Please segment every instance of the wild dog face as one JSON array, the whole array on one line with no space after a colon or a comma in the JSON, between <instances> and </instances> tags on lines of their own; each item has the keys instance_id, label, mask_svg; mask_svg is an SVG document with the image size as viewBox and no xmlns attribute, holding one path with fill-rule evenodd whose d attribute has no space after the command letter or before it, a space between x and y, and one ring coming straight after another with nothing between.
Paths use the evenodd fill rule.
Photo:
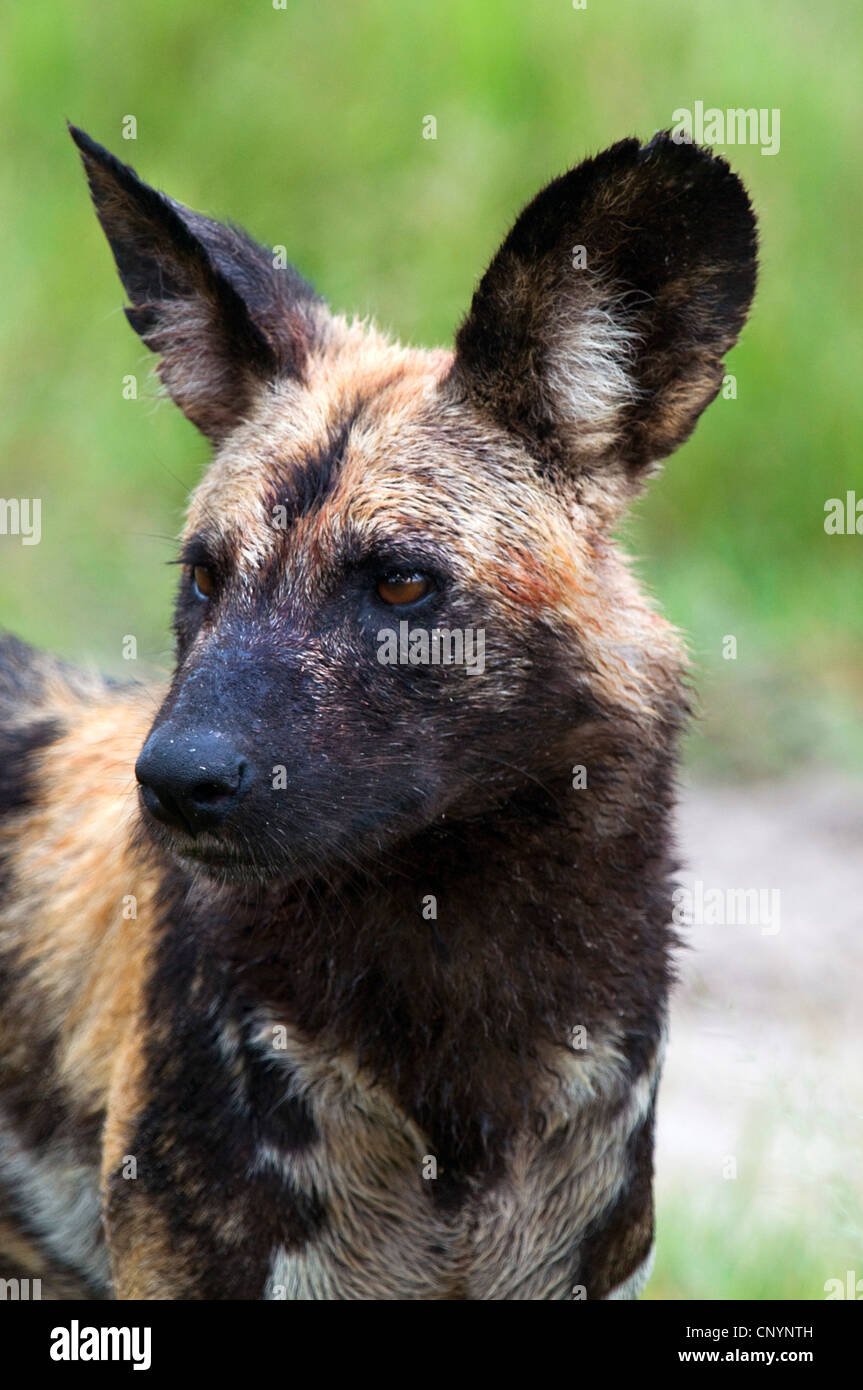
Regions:
<instances>
[{"instance_id":1,"label":"wild dog face","mask_svg":"<svg viewBox=\"0 0 863 1390\"><path fill-rule=\"evenodd\" d=\"M144 814L154 833L182 859L215 877L292 878L333 864L365 860L444 820L469 820L530 788L556 786L592 732L614 718L649 735L678 699L679 658L674 634L640 596L613 544L612 527L650 469L684 440L722 383L723 359L743 325L755 283L755 224L745 191L723 161L661 134L644 147L627 139L554 181L523 211L481 281L452 353L405 350L366 326L332 315L294 270L274 268L271 252L157 193L82 133L75 130L99 216L132 304L126 314L147 345L161 354L160 374L172 398L217 447L213 463L193 496L182 543L175 678L137 764ZM467 637L469 661L445 661L458 645L433 645L435 630Z\"/></svg>"}]
</instances>

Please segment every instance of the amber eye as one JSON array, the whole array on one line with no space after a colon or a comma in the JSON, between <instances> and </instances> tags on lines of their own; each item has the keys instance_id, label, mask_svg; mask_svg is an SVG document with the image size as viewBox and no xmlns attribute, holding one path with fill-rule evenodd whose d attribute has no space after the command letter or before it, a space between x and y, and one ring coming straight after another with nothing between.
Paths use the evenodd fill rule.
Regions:
<instances>
[{"instance_id":1,"label":"amber eye","mask_svg":"<svg viewBox=\"0 0 863 1390\"><path fill-rule=\"evenodd\" d=\"M413 603L426 596L432 590L432 581L422 574L416 573L395 573L389 574L380 579L377 584L377 591L380 598L388 604L401 605Z\"/></svg>"},{"instance_id":2,"label":"amber eye","mask_svg":"<svg viewBox=\"0 0 863 1390\"><path fill-rule=\"evenodd\" d=\"M215 587L215 583L212 570L206 566L200 565L193 566L192 574L194 586L199 596L206 598L213 594Z\"/></svg>"}]
</instances>

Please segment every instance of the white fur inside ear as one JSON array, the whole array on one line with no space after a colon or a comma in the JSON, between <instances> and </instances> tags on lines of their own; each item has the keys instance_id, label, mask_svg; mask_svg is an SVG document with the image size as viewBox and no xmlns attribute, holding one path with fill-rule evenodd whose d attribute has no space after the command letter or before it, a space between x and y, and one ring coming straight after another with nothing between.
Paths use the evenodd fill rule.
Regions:
<instances>
[{"instance_id":1,"label":"white fur inside ear","mask_svg":"<svg viewBox=\"0 0 863 1390\"><path fill-rule=\"evenodd\" d=\"M623 408L637 398L638 392L632 368L640 334L628 323L626 311L620 302L604 295L602 303L573 305L560 319L548 345L546 387L556 416L577 431L578 449L598 455L613 447L618 434Z\"/></svg>"},{"instance_id":2,"label":"white fur inside ear","mask_svg":"<svg viewBox=\"0 0 863 1390\"><path fill-rule=\"evenodd\" d=\"M640 1297L652 1272L655 1261L655 1242L645 1259L627 1279L617 1286L607 1294L604 1301L630 1301Z\"/></svg>"}]
</instances>

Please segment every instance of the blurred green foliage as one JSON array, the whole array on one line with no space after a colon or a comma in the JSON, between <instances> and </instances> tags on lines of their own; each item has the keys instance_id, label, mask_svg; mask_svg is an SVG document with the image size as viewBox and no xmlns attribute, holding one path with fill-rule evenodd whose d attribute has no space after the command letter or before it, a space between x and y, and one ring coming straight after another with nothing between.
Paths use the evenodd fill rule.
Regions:
<instances>
[{"instance_id":1,"label":"blurred green foliage","mask_svg":"<svg viewBox=\"0 0 863 1390\"><path fill-rule=\"evenodd\" d=\"M824 501L862 484L863 344L857 323L861 298L859 141L863 10L789 0L780 10L732 0L720 7L655 0L591 0L579 11L566 0L319 4L214 6L201 0L102 6L15 6L6 12L0 105L4 142L0 244L5 286L0 331L2 495L42 496L44 539L38 548L3 542L0 621L36 642L120 668L121 636L136 633L141 655L163 665L171 658L167 624L174 573L167 568L186 493L205 464L206 446L168 403L154 405L152 386L131 402L121 396L123 375L137 373L143 388L151 362L119 312L123 297L62 121L68 116L136 165L146 178L196 208L242 221L265 243L280 244L337 308L373 315L408 342L449 342L480 272L518 209L550 176L627 133L648 137L684 105L781 109L781 149L774 157L748 145L723 150L746 180L759 213L763 240L761 283L754 316L728 366L737 378L737 400L718 399L626 528L642 573L691 640L708 723L695 747L719 769L758 774L819 757L863 764L863 743L852 718L863 691L862 537L825 535ZM720 657L725 634L738 637L737 661ZM423 116L437 117L437 140L422 139ZM126 114L137 119L137 140L121 139Z\"/></svg>"},{"instance_id":2,"label":"blurred green foliage","mask_svg":"<svg viewBox=\"0 0 863 1390\"><path fill-rule=\"evenodd\" d=\"M759 1214L759 1196L744 1185L737 1201L723 1204L723 1210L710 1210L700 1198L659 1204L657 1212L657 1252L654 1273L643 1296L652 1301L684 1300L719 1301L740 1299L748 1301L779 1300L825 1301L827 1280L838 1278L845 1282L848 1270L855 1270L859 1264L859 1243L832 1233L828 1238L813 1221L766 1219Z\"/></svg>"},{"instance_id":3,"label":"blurred green foliage","mask_svg":"<svg viewBox=\"0 0 863 1390\"><path fill-rule=\"evenodd\" d=\"M728 363L737 380L737 400L717 400L625 529L641 573L691 640L705 715L692 755L717 773L772 774L818 759L863 767L857 712L863 692L862 537L825 535L824 502L854 487L863 498L863 375L860 140L863 8L840 3L681 5L674 0L591 0L579 11L567 0L355 0L342 4L262 0L242 6L150 0L114 5L8 6L0 62L2 308L0 312L0 495L43 497L43 543L30 548L2 539L0 622L36 643L122 671L122 636L135 633L144 662L168 666L173 544L187 494L205 463L207 447L170 404L122 398L123 377L133 372L143 384L152 363L120 313L123 297L63 121L70 118L135 165L144 177L195 208L241 221L264 243L279 244L337 308L367 314L411 343L449 342L478 276L519 208L553 175L626 134L649 136L698 99L708 106L781 109L781 149L773 158L750 146L723 149L750 189L762 225L762 273L754 317ZM825 1258L799 1233L769 1232L744 1250L728 1229L686 1205L665 1210L652 1297L820 1296ZM720 656L727 633L738 639L737 661ZM137 117L137 140L121 139L126 115ZM437 119L437 140L422 139L423 117Z\"/></svg>"}]
</instances>

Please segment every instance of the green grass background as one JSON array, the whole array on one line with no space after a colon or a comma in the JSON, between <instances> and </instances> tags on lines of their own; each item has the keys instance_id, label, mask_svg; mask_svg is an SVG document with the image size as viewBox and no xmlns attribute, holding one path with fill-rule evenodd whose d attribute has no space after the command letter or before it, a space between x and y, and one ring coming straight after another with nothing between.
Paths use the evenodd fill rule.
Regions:
<instances>
[{"instance_id":1,"label":"green grass background","mask_svg":"<svg viewBox=\"0 0 863 1390\"><path fill-rule=\"evenodd\" d=\"M825 535L824 501L863 485L863 376L860 140L863 9L850 3L757 5L748 0L680 5L679 0L591 0L579 11L567 0L423 0L224 5L194 0L63 6L55 2L6 8L0 64L2 306L0 310L0 495L43 498L43 542L32 549L0 537L0 622L36 643L122 671L122 637L135 633L144 662L169 662L168 614L175 572L168 568L185 497L207 460L206 445L176 411L145 385L151 362L121 315L122 294L63 122L68 116L135 165L144 177L197 209L243 221L264 243L279 244L336 307L373 315L408 342L449 342L478 276L519 208L549 177L627 133L649 138L681 106L780 108L782 149L772 158L749 146L724 149L750 189L762 225L762 274L753 319L728 363L738 382L737 400L718 400L641 504L625 533L646 579L691 640L705 712L690 758L714 775L774 775L818 762L863 769L859 709L863 687L863 537ZM673 1229L691 1231L691 1213L670 1213L655 1288L671 1297L692 1288L686 1243L675 1251ZM772 1250L769 1266L728 1285L744 1293L792 1291L795 1263ZM706 1223L703 1246L715 1245L714 1298L724 1242ZM139 400L123 400L123 376L139 378ZM720 657L725 635L738 638L737 661ZM438 139L422 139L422 120L436 116ZM135 142L120 136L127 114L138 120Z\"/></svg>"}]
</instances>

